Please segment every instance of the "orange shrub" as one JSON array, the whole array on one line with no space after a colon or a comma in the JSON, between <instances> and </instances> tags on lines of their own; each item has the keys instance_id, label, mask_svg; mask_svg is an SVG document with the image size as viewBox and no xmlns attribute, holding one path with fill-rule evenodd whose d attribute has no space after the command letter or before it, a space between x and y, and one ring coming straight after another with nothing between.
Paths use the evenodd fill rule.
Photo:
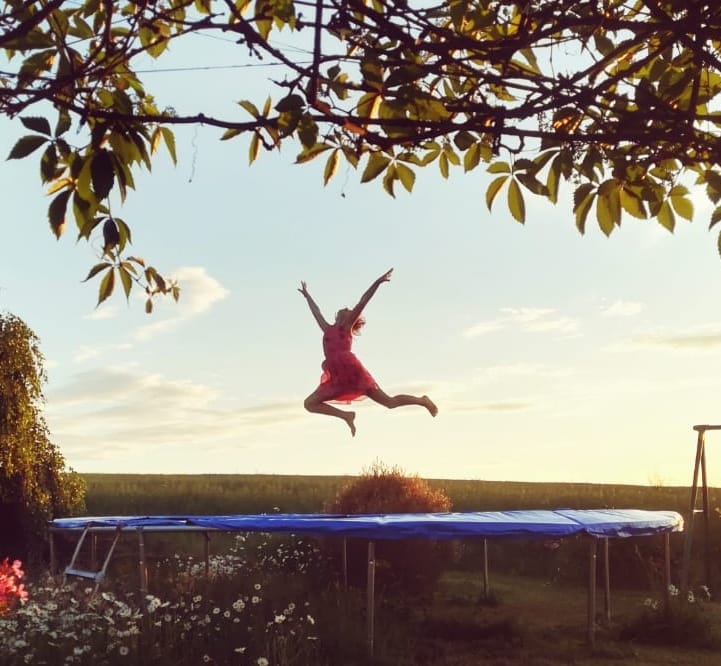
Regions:
<instances>
[{"instance_id":1,"label":"orange shrub","mask_svg":"<svg viewBox=\"0 0 721 666\"><path fill-rule=\"evenodd\" d=\"M369 513L415 513L446 512L451 510L451 501L444 491L434 489L424 480L416 476L406 476L399 468L386 466L377 462L340 490L333 501L324 506L326 513L352 514ZM375 541L376 567L376 584L382 587L395 587L404 592L413 593L427 592L435 584L447 563L451 560L453 553L452 542L413 539L397 540L379 540ZM347 539L347 563L349 584L365 586L367 570L367 540ZM340 557L334 557L334 561L340 566Z\"/></svg>"}]
</instances>

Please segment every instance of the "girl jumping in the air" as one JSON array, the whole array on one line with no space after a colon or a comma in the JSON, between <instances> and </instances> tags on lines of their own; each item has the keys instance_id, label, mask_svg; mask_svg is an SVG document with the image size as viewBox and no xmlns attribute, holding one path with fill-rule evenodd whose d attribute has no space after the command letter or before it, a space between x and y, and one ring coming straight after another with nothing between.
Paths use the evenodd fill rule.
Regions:
<instances>
[{"instance_id":1,"label":"girl jumping in the air","mask_svg":"<svg viewBox=\"0 0 721 666\"><path fill-rule=\"evenodd\" d=\"M301 287L298 291L304 296L313 315L323 332L323 347L325 358L322 364L322 374L320 384L304 401L305 408L311 412L332 416L345 420L354 437L356 431L355 420L356 412L341 410L326 403L330 401L346 402L365 396L388 408L410 405L424 406L432 416L436 416L438 409L431 399L425 395L420 397L403 394L390 396L384 392L370 374L351 351L352 335L357 334L365 322L361 315L363 310L381 284L390 280L393 268L374 281L353 309L344 308L338 311L334 323L330 324L325 320L318 307L308 292L305 282L301 282Z\"/></svg>"}]
</instances>

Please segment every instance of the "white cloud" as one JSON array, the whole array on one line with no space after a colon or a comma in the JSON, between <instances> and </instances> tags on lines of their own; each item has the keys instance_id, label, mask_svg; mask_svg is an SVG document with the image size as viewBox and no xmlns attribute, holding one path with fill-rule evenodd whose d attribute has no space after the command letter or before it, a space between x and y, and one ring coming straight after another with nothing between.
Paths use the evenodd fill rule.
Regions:
<instances>
[{"instance_id":1,"label":"white cloud","mask_svg":"<svg viewBox=\"0 0 721 666\"><path fill-rule=\"evenodd\" d=\"M213 305L227 297L231 293L214 278L208 274L205 267L182 267L172 272L172 278L178 281L181 290L179 302L168 303L161 298L157 300L154 315L155 319L152 323L141 326L135 332L134 337L139 340L144 340L177 327L185 321L196 317L209 310Z\"/></svg>"},{"instance_id":2,"label":"white cloud","mask_svg":"<svg viewBox=\"0 0 721 666\"><path fill-rule=\"evenodd\" d=\"M501 312L509 316L512 321L523 323L528 323L537 321L543 319L549 315L553 314L556 310L545 308L501 308Z\"/></svg>"},{"instance_id":3,"label":"white cloud","mask_svg":"<svg viewBox=\"0 0 721 666\"><path fill-rule=\"evenodd\" d=\"M481 322L466 329L462 332L462 335L467 338L480 336L493 331L501 330L504 326L505 321L498 319L489 321Z\"/></svg>"},{"instance_id":4,"label":"white cloud","mask_svg":"<svg viewBox=\"0 0 721 666\"><path fill-rule=\"evenodd\" d=\"M636 352L640 350L666 350L670 351L703 352L718 349L721 345L721 324L709 324L685 329L671 330L659 328L655 330L639 333L609 345L604 349L614 352Z\"/></svg>"},{"instance_id":5,"label":"white cloud","mask_svg":"<svg viewBox=\"0 0 721 666\"><path fill-rule=\"evenodd\" d=\"M99 356L104 353L130 349L134 346L130 343L117 343L119 344L114 344L90 346L81 346L73 353L73 361L80 363L90 360Z\"/></svg>"},{"instance_id":6,"label":"white cloud","mask_svg":"<svg viewBox=\"0 0 721 666\"><path fill-rule=\"evenodd\" d=\"M624 317L633 316L640 313L643 309L643 304L637 302L615 301L615 302L602 308L601 311L601 315L605 317Z\"/></svg>"},{"instance_id":7,"label":"white cloud","mask_svg":"<svg viewBox=\"0 0 721 666\"><path fill-rule=\"evenodd\" d=\"M533 402L514 400L500 400L498 401L460 402L452 403L447 406L448 411L461 412L514 412L527 411L534 408Z\"/></svg>"},{"instance_id":8,"label":"white cloud","mask_svg":"<svg viewBox=\"0 0 721 666\"><path fill-rule=\"evenodd\" d=\"M183 379L168 378L160 374L145 374L125 368L111 367L78 373L66 384L49 392L46 408L46 416L54 439L70 459L79 458L86 460L110 459L120 454L137 457L141 468L144 452L167 449L169 455L183 447L191 447L200 454L229 442L240 445L258 428L281 424L305 416L301 399L261 402L251 405L228 405L224 394L214 387Z\"/></svg>"},{"instance_id":9,"label":"white cloud","mask_svg":"<svg viewBox=\"0 0 721 666\"><path fill-rule=\"evenodd\" d=\"M462 331L462 335L467 338L476 337L490 332L511 329L529 332L552 332L568 334L577 334L579 327L577 320L564 316L557 315L555 309L541 308L500 308L501 316L471 326Z\"/></svg>"},{"instance_id":10,"label":"white cloud","mask_svg":"<svg viewBox=\"0 0 721 666\"><path fill-rule=\"evenodd\" d=\"M701 351L715 349L721 346L721 330L710 332L691 332L672 334L652 334L634 337L630 341L630 345L634 347L641 347L662 348L674 350L692 350Z\"/></svg>"},{"instance_id":11,"label":"white cloud","mask_svg":"<svg viewBox=\"0 0 721 666\"><path fill-rule=\"evenodd\" d=\"M119 309L117 305L106 302L97 307L92 313L83 316L84 319L89 320L105 320L114 318L118 315Z\"/></svg>"},{"instance_id":12,"label":"white cloud","mask_svg":"<svg viewBox=\"0 0 721 666\"><path fill-rule=\"evenodd\" d=\"M521 377L549 377L556 378L569 376L571 372L565 369L556 368L542 364L516 363L510 364L501 364L483 367L478 369L478 379L490 381Z\"/></svg>"}]
</instances>

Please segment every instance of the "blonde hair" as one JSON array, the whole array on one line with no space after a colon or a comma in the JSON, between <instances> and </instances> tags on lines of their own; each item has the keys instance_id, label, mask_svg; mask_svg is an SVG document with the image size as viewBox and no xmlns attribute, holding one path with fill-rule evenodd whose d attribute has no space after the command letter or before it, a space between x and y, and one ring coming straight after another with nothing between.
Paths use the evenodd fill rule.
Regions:
<instances>
[{"instance_id":1,"label":"blonde hair","mask_svg":"<svg viewBox=\"0 0 721 666\"><path fill-rule=\"evenodd\" d=\"M365 325L366 321L364 317L360 316L356 320L351 327L351 333L356 336L360 335L361 329Z\"/></svg>"}]
</instances>

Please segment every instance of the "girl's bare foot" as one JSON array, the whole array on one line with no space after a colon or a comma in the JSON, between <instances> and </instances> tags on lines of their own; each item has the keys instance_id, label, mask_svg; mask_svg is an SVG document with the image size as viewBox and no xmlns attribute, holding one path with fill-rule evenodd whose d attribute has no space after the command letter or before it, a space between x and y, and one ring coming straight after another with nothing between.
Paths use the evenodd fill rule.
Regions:
<instances>
[{"instance_id":1,"label":"girl's bare foot","mask_svg":"<svg viewBox=\"0 0 721 666\"><path fill-rule=\"evenodd\" d=\"M356 428L354 422L356 416L356 412L347 412L347 415L343 417L349 427L351 431L351 435L354 437L356 433Z\"/></svg>"},{"instance_id":2,"label":"girl's bare foot","mask_svg":"<svg viewBox=\"0 0 721 666\"><path fill-rule=\"evenodd\" d=\"M434 402L427 396L424 395L422 399L423 399L424 405L432 416L434 417L438 414L438 409Z\"/></svg>"}]
</instances>

